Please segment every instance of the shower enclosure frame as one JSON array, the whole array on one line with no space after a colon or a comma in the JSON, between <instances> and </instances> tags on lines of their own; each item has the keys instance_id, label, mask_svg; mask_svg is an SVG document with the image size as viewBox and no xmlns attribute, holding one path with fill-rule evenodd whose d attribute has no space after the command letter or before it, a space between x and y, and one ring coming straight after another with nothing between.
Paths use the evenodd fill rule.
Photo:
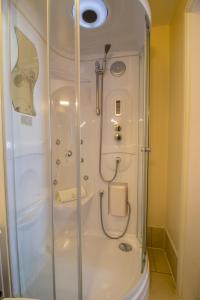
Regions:
<instances>
[{"instance_id":1,"label":"shower enclosure frame","mask_svg":"<svg viewBox=\"0 0 200 300\"><path fill-rule=\"evenodd\" d=\"M144 79L145 77L144 90L144 116L145 114L144 123L144 148L140 149L143 154L144 166L144 180L143 185L144 189L143 200L143 218L142 239L142 254L141 271L143 274L145 266L147 255L147 237L148 215L148 174L149 158L149 154L151 151L149 143L149 116L150 94L150 33L151 27L150 22L148 17L146 15L146 36L144 56L144 68L145 72Z\"/></svg>"},{"instance_id":2,"label":"shower enclosure frame","mask_svg":"<svg viewBox=\"0 0 200 300\"><path fill-rule=\"evenodd\" d=\"M1 47L0 54L0 71L1 75L0 86L0 113L1 117L0 134L0 140L2 143L2 149L0 153L0 159L1 163L0 170L1 178L2 182L0 208L1 212L0 229L0 287L2 295L0 297L12 296L12 285L11 267L10 263L11 259L10 254L9 231L8 218L7 196L7 192L8 186L6 180L6 160L5 156L6 150L6 144L4 114L3 112L4 108L4 82L3 61L4 54L3 40L4 34L3 25L5 16L3 14L5 4L4 1L1 1L0 8L0 36L1 40L0 43Z\"/></svg>"},{"instance_id":3,"label":"shower enclosure frame","mask_svg":"<svg viewBox=\"0 0 200 300\"><path fill-rule=\"evenodd\" d=\"M144 153L144 191L143 208L142 243L141 272L143 272L146 263L147 247L147 221L148 199L148 158L150 149L149 148L149 133L148 135L149 127L149 71L150 57L149 53L150 49L150 22L148 14L146 17L146 43L144 59L145 58L144 68L145 72L145 86L144 90L145 104L145 117L146 115L145 124L145 147L140 151ZM77 116L76 123L76 139L77 143L76 152L76 157L77 161L80 161L80 146L79 148L80 140L80 90L80 26L76 26L80 20L79 14L77 12L75 20L75 49L76 89L76 112ZM82 240L81 217L81 195L80 172L80 162L77 168L77 185L78 189L77 206L77 243L78 277L78 299L82 300L82 250ZM4 284L5 296L12 296L12 284L10 264L10 248L8 239L9 231L6 220L6 217L4 221L3 233L0 240L0 249L5 247L6 251L3 251L3 262L2 267L3 279L9 284ZM48 31L47 36L48 62L49 60L49 31L50 15L49 11L50 7L50 0L47 0L47 29ZM80 0L75 0L76 6L76 11L78 11ZM6 204L6 194L3 203L1 203L1 207ZM6 172L6 163L4 158L4 172ZM4 152L6 151L5 146L5 135L4 138ZM3 91L1 97L3 106ZM2 7L0 7L1 11L0 12L2 17ZM3 113L1 113L3 121L4 119ZM52 216L52 227L53 225L53 214ZM55 271L53 271L53 276L55 276ZM54 261L53 255L52 253L52 260ZM54 294L54 299L56 299L56 295ZM52 197L52 203L54 200L52 195ZM54 240L53 235L51 240ZM2 34L2 25L1 28L0 26ZM54 288L54 292L55 294L55 286Z\"/></svg>"}]
</instances>

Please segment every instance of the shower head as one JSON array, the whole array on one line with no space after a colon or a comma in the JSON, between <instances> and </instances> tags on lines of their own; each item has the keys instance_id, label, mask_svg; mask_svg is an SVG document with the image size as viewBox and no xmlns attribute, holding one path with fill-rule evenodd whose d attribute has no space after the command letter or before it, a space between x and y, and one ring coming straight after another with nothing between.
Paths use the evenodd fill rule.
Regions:
<instances>
[{"instance_id":1,"label":"shower head","mask_svg":"<svg viewBox=\"0 0 200 300\"><path fill-rule=\"evenodd\" d=\"M111 48L111 44L106 44L105 47L105 55L106 57Z\"/></svg>"},{"instance_id":2,"label":"shower head","mask_svg":"<svg viewBox=\"0 0 200 300\"><path fill-rule=\"evenodd\" d=\"M105 46L104 59L104 70L106 67L107 55L111 48L111 44L106 44Z\"/></svg>"}]
</instances>

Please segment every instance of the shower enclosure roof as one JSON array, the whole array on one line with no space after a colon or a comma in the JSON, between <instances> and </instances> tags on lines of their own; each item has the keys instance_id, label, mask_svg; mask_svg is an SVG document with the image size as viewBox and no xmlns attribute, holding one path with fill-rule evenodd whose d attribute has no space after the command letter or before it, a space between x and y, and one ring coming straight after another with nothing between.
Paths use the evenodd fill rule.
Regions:
<instances>
[{"instance_id":1,"label":"shower enclosure roof","mask_svg":"<svg viewBox=\"0 0 200 300\"><path fill-rule=\"evenodd\" d=\"M144 48L145 28L146 25L145 20L146 16L151 24L151 13L149 4L147 0L104 0L108 10L108 17L106 21L102 26L93 29L81 28L80 32L81 34L81 55L85 56L96 55L101 55L103 50L103 45L108 44L112 44L112 52L139 52ZM74 4L74 0L58 0L54 1L51 1L51 20L50 18L51 28L50 32L51 38L51 48L63 55L73 55L74 51L74 26L72 13L72 9Z\"/></svg>"},{"instance_id":2,"label":"shower enclosure roof","mask_svg":"<svg viewBox=\"0 0 200 300\"><path fill-rule=\"evenodd\" d=\"M148 0L139 0L145 9L147 15L149 19L149 23L151 24L151 11Z\"/></svg>"}]
</instances>

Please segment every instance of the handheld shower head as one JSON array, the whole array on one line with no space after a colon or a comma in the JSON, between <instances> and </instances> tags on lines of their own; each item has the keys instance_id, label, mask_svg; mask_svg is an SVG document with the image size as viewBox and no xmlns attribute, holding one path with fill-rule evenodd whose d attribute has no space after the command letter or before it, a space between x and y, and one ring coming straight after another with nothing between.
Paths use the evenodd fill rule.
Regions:
<instances>
[{"instance_id":1,"label":"handheld shower head","mask_svg":"<svg viewBox=\"0 0 200 300\"><path fill-rule=\"evenodd\" d=\"M106 57L111 48L111 44L106 44L105 47L105 55Z\"/></svg>"},{"instance_id":2,"label":"handheld shower head","mask_svg":"<svg viewBox=\"0 0 200 300\"><path fill-rule=\"evenodd\" d=\"M107 55L111 48L111 44L106 44L105 47L104 60L104 69L106 69Z\"/></svg>"}]
</instances>

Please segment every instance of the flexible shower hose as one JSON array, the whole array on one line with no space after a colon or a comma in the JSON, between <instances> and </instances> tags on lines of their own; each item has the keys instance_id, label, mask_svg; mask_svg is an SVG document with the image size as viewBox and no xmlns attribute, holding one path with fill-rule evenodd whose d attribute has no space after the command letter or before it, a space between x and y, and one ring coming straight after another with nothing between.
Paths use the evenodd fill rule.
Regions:
<instances>
[{"instance_id":1,"label":"flexible shower hose","mask_svg":"<svg viewBox=\"0 0 200 300\"><path fill-rule=\"evenodd\" d=\"M131 207L129 201L128 204L128 217L127 222L125 228L123 232L117 236L113 236L109 234L106 230L104 226L103 215L103 197L104 193L102 190L99 195L100 195L100 209L101 225L102 229L105 235L109 238L115 240L117 240L121 238L126 234L130 221L131 211Z\"/></svg>"}]
</instances>

